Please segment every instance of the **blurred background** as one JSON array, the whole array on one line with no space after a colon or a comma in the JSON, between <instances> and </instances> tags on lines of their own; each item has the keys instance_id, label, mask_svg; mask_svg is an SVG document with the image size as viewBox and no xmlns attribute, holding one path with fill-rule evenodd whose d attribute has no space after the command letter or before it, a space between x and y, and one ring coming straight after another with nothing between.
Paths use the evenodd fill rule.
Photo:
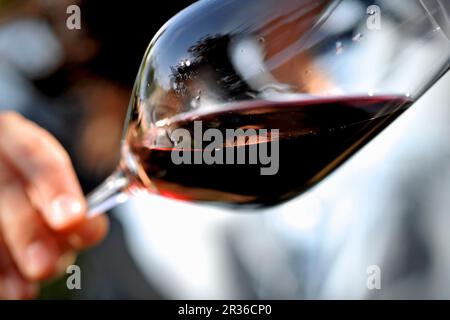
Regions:
<instances>
[{"instance_id":1,"label":"blurred background","mask_svg":"<svg viewBox=\"0 0 450 320\"><path fill-rule=\"evenodd\" d=\"M46 283L40 298L98 299L227 298L298 299L333 298L450 298L450 177L450 75L447 74L401 117L329 177L305 194L285 204L257 214L237 214L228 210L183 203L150 195L141 195L111 212L111 230L102 244L81 254L77 262L82 268L82 290L67 291L64 278ZM84 191L89 192L111 173L117 163L123 122L135 77L148 43L164 22L194 1L167 1L169 5L159 6L150 1L54 0L0 0L0 110L15 110L49 130L69 151ZM395 6L395 1L358 1L346 0L341 20L334 23L341 39L353 38L360 19L351 19L355 12L364 12L368 5ZM81 30L70 30L66 27L67 7L73 3L81 8ZM381 271L381 290L370 290L367 286L367 267L377 265ZM352 69L352 54L343 55L345 75L364 71L370 79L370 65L367 70ZM376 45L393 45L380 32L376 43L367 43L358 50L376 51ZM435 48L418 48L424 59L432 59ZM411 65L412 76L420 77L420 68ZM413 3L411 13L418 9Z\"/></svg>"}]
</instances>

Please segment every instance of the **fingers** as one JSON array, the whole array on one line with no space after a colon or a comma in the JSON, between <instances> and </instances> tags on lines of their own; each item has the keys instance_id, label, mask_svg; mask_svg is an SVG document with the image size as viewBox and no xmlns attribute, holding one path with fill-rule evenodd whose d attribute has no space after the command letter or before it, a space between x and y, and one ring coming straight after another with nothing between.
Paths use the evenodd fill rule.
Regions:
<instances>
[{"instance_id":1,"label":"fingers","mask_svg":"<svg viewBox=\"0 0 450 320\"><path fill-rule=\"evenodd\" d=\"M50 134L18 115L0 113L0 236L2 240L0 247L0 263L9 262L0 266L0 297L31 297L36 287L33 282L49 278L65 270L66 266L74 262L75 256L74 250L80 250L96 243L105 236L108 226L108 222L106 216L98 216L92 219L86 219L86 204L69 158L63 148Z\"/></svg>"},{"instance_id":2,"label":"fingers","mask_svg":"<svg viewBox=\"0 0 450 320\"><path fill-rule=\"evenodd\" d=\"M24 181L34 206L41 211L46 221L51 228L58 231L73 228L79 225L85 219L86 204L68 155L60 145L49 133L15 113L2 113L0 117L0 152L11 167L15 169Z\"/></svg>"},{"instance_id":3,"label":"fingers","mask_svg":"<svg viewBox=\"0 0 450 320\"><path fill-rule=\"evenodd\" d=\"M38 290L38 286L34 283L27 280L21 276L14 263L4 243L2 238L0 236L0 299L30 299L36 296Z\"/></svg>"},{"instance_id":4,"label":"fingers","mask_svg":"<svg viewBox=\"0 0 450 320\"><path fill-rule=\"evenodd\" d=\"M84 249L97 243L102 239L103 239L107 232L109 224L107 217L103 215L100 215L85 221L77 228L65 237L68 244L74 249L79 250Z\"/></svg>"},{"instance_id":5,"label":"fingers","mask_svg":"<svg viewBox=\"0 0 450 320\"><path fill-rule=\"evenodd\" d=\"M26 278L34 280L41 280L49 277L56 272L58 260L61 253L56 239L52 236L51 231L45 224L40 215L35 211L27 197L20 183L16 181L11 181L7 188L0 189L0 230L6 244L18 268Z\"/></svg>"}]
</instances>

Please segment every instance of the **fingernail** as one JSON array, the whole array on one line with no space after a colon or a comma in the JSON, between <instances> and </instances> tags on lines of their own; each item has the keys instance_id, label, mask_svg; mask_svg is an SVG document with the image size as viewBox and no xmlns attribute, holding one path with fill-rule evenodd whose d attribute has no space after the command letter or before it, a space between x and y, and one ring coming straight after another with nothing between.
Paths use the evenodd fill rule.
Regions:
<instances>
[{"instance_id":1,"label":"fingernail","mask_svg":"<svg viewBox=\"0 0 450 320\"><path fill-rule=\"evenodd\" d=\"M51 272L53 261L53 256L47 246L40 242L35 242L30 245L26 250L25 255L25 259L26 263L25 267L28 274L30 278L35 279L45 277L47 273Z\"/></svg>"},{"instance_id":2,"label":"fingernail","mask_svg":"<svg viewBox=\"0 0 450 320\"><path fill-rule=\"evenodd\" d=\"M69 244L74 248L78 249L82 249L87 246L92 244L100 239L102 234L102 230L107 229L104 225L104 221L97 218L94 218L87 223L86 223L74 233L69 236L68 239Z\"/></svg>"},{"instance_id":3,"label":"fingernail","mask_svg":"<svg viewBox=\"0 0 450 320\"><path fill-rule=\"evenodd\" d=\"M75 253L71 251L67 251L62 254L58 260L57 264L56 265L56 274L58 275L63 274L66 272L67 268L69 265L73 265L76 261L76 257L77 257Z\"/></svg>"},{"instance_id":4,"label":"fingernail","mask_svg":"<svg viewBox=\"0 0 450 320\"><path fill-rule=\"evenodd\" d=\"M60 196L53 201L51 205L51 211L49 219L49 222L53 228L59 229L71 224L75 221L81 220L84 214L84 209L83 205L81 201L73 197L66 195L62 195L64 196Z\"/></svg>"}]
</instances>

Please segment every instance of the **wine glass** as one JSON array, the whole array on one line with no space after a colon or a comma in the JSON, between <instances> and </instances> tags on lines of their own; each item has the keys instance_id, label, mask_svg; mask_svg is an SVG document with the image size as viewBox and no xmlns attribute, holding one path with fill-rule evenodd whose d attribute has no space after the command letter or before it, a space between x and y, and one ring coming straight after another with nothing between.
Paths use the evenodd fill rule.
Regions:
<instances>
[{"instance_id":1,"label":"wine glass","mask_svg":"<svg viewBox=\"0 0 450 320\"><path fill-rule=\"evenodd\" d=\"M345 0L204 0L191 5L167 22L150 42L136 79L124 128L120 162L115 172L87 197L91 216L110 208L138 192L144 191L182 200L231 205L247 208L275 205L298 195L325 177L402 113L450 68L449 7L440 1L378 1L376 5L367 6L365 1Z\"/></svg>"}]
</instances>

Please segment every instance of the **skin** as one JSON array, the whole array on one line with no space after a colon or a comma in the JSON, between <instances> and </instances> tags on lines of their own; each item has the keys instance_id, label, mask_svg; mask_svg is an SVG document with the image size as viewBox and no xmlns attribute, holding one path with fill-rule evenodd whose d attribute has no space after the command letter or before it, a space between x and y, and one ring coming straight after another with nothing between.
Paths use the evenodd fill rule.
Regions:
<instances>
[{"instance_id":1,"label":"skin","mask_svg":"<svg viewBox=\"0 0 450 320\"><path fill-rule=\"evenodd\" d=\"M104 237L108 228L108 220L103 214L91 219L86 219L86 203L69 157L61 145L46 131L16 113L0 113L0 299L29 299L37 296L39 288L39 282L56 276L65 271L66 267L74 262L76 252L93 245Z\"/></svg>"}]
</instances>

